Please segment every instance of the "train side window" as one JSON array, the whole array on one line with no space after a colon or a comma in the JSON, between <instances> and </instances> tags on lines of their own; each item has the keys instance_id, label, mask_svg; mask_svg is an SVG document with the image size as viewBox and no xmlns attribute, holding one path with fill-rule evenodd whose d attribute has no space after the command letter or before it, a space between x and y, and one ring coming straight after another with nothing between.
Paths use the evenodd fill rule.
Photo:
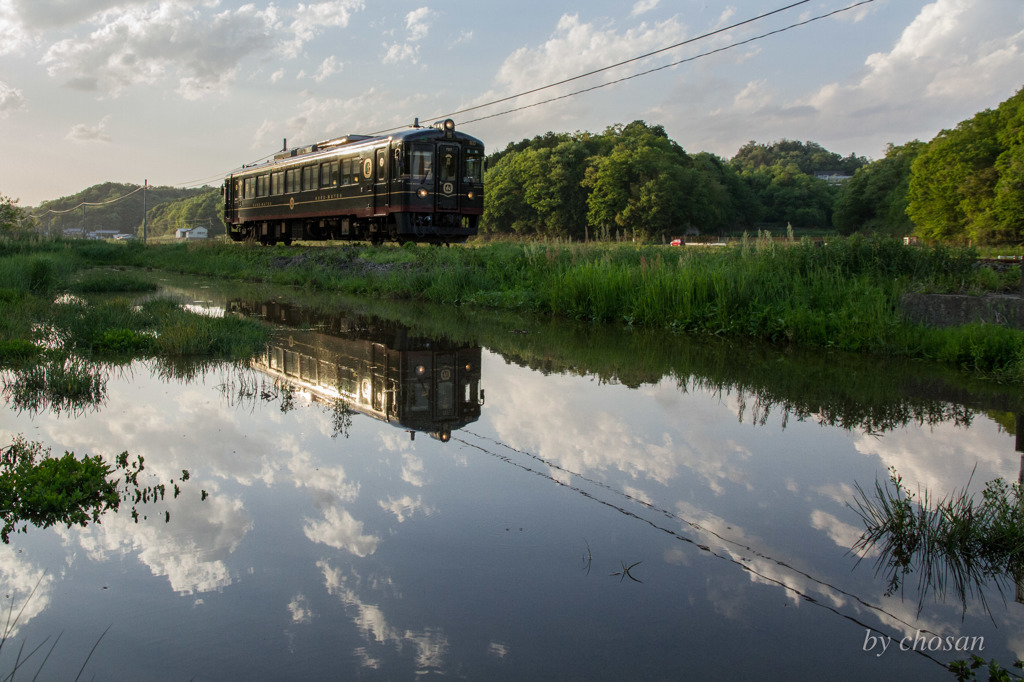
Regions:
<instances>
[{"instance_id":1,"label":"train side window","mask_svg":"<svg viewBox=\"0 0 1024 682\"><path fill-rule=\"evenodd\" d=\"M301 179L301 169L296 168L294 169L290 169L286 171L286 184L285 191L288 193L292 193L300 191L301 187L300 183Z\"/></svg>"},{"instance_id":2,"label":"train side window","mask_svg":"<svg viewBox=\"0 0 1024 682\"><path fill-rule=\"evenodd\" d=\"M284 189L284 173L280 171L271 173L271 195L279 195L283 193Z\"/></svg>"},{"instance_id":3,"label":"train side window","mask_svg":"<svg viewBox=\"0 0 1024 682\"><path fill-rule=\"evenodd\" d=\"M483 181L483 158L481 152L474 149L467 149L465 153L464 164L463 181L477 183Z\"/></svg>"},{"instance_id":4,"label":"train side window","mask_svg":"<svg viewBox=\"0 0 1024 682\"><path fill-rule=\"evenodd\" d=\"M302 169L302 190L305 191L315 189L314 182L314 172L315 168L312 166L307 166Z\"/></svg>"},{"instance_id":5,"label":"train side window","mask_svg":"<svg viewBox=\"0 0 1024 682\"><path fill-rule=\"evenodd\" d=\"M244 198L249 199L253 198L256 194L256 177L249 177L244 179Z\"/></svg>"},{"instance_id":6,"label":"train side window","mask_svg":"<svg viewBox=\"0 0 1024 682\"><path fill-rule=\"evenodd\" d=\"M428 183L433 178L432 160L433 152L432 147L425 145L415 145L412 151L411 168L412 179L421 183Z\"/></svg>"},{"instance_id":7,"label":"train side window","mask_svg":"<svg viewBox=\"0 0 1024 682\"><path fill-rule=\"evenodd\" d=\"M269 175L264 174L257 177L256 196L261 197L269 196Z\"/></svg>"},{"instance_id":8,"label":"train side window","mask_svg":"<svg viewBox=\"0 0 1024 682\"><path fill-rule=\"evenodd\" d=\"M402 163L402 154L400 148L394 148L391 160L391 176L392 180L397 180L402 177L403 172Z\"/></svg>"},{"instance_id":9,"label":"train side window","mask_svg":"<svg viewBox=\"0 0 1024 682\"><path fill-rule=\"evenodd\" d=\"M320 167L320 187L330 187L331 180L330 179L330 163L323 163Z\"/></svg>"},{"instance_id":10,"label":"train side window","mask_svg":"<svg viewBox=\"0 0 1024 682\"><path fill-rule=\"evenodd\" d=\"M331 186L336 188L339 184L339 176L340 162L335 161L331 165Z\"/></svg>"},{"instance_id":11,"label":"train side window","mask_svg":"<svg viewBox=\"0 0 1024 682\"><path fill-rule=\"evenodd\" d=\"M351 184L353 173L353 158L347 158L342 160L341 179L342 183L345 185Z\"/></svg>"}]
</instances>

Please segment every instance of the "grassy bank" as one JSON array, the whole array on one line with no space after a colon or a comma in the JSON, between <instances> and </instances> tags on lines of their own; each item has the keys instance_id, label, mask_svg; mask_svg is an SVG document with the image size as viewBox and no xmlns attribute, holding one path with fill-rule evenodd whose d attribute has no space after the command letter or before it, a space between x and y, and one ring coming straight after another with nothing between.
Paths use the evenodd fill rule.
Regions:
<instances>
[{"instance_id":1,"label":"grassy bank","mask_svg":"<svg viewBox=\"0 0 1024 682\"><path fill-rule=\"evenodd\" d=\"M234 318L215 319L188 312L171 301L157 299L136 304L137 294L156 289L151 281L131 271L100 267L122 260L125 252L100 243L73 243L46 241L6 241L0 244L0 367L34 367L21 373L22 378L35 377L34 385L44 386L49 394L66 396L80 392L95 394L97 381L83 370L80 360L101 360L114 363L134 357L242 359L262 350L268 334L258 323Z\"/></svg>"},{"instance_id":2,"label":"grassy bank","mask_svg":"<svg viewBox=\"0 0 1024 682\"><path fill-rule=\"evenodd\" d=\"M811 348L832 348L938 361L1007 381L1024 381L1024 333L990 325L972 325L945 331L904 322L897 310L898 296L907 291L978 291L1000 286L1017 287L1019 268L1000 275L976 267L977 252L967 249L906 247L897 242L852 238L819 246L809 242L785 245L764 238L748 239L728 248L677 248L661 246L493 243L463 248L324 246L267 248L223 243L147 246L140 244L55 244L36 247L43 251L94 264L116 264L299 286L310 289L506 310L526 310L575 319L668 330L690 334L750 338Z\"/></svg>"}]
</instances>

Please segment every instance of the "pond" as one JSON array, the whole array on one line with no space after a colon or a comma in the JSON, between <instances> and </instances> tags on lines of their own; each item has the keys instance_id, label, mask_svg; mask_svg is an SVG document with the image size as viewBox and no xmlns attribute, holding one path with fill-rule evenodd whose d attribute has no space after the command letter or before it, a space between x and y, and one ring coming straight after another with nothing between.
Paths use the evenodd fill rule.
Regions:
<instances>
[{"instance_id":1,"label":"pond","mask_svg":"<svg viewBox=\"0 0 1024 682\"><path fill-rule=\"evenodd\" d=\"M17 373L4 372L6 406L0 410L0 444L21 436L62 454L143 457L151 481L177 481L181 494L125 505L84 527L25 528L0 547L0 570L8 632L0 657L3 673L40 646L21 672L50 679L86 678L147 680L414 679L433 676L469 680L776 679L954 679L943 665L975 654L1008 665L1024 652L1024 606L1012 580L987 578L961 597L943 584L922 595L915 575L893 591L873 548L861 562L852 550L864 529L855 498L897 470L910 490L927 489L939 496L1000 477L1014 483L1022 473L1016 419L1022 411L1019 393L924 366L830 354L811 354L525 317L304 296L297 293L164 280L165 290L204 314L260 316L277 330L267 355L245 367L214 363L186 368L153 361L97 367L103 382L95 403L62 409L51 400L14 400Z\"/></svg>"}]
</instances>

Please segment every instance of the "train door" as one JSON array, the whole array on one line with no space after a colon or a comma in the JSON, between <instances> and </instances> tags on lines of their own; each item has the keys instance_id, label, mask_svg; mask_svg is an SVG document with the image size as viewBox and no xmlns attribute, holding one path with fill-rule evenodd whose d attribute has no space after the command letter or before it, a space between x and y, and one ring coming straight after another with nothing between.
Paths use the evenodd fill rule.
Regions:
<instances>
[{"instance_id":1,"label":"train door","mask_svg":"<svg viewBox=\"0 0 1024 682\"><path fill-rule=\"evenodd\" d=\"M388 148L384 147L376 150L373 175L374 215L384 215L388 213L389 202L388 185Z\"/></svg>"},{"instance_id":2,"label":"train door","mask_svg":"<svg viewBox=\"0 0 1024 682\"><path fill-rule=\"evenodd\" d=\"M459 171L460 166L459 149L458 145L440 144L438 148L439 158L437 198L437 211L459 211L460 176Z\"/></svg>"}]
</instances>

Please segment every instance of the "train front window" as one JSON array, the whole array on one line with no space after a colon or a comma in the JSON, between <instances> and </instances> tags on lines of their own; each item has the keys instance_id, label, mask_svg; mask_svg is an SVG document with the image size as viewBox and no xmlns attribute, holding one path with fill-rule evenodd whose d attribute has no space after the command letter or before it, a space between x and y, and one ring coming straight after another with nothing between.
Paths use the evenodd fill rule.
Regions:
<instances>
[{"instance_id":1,"label":"train front window","mask_svg":"<svg viewBox=\"0 0 1024 682\"><path fill-rule=\"evenodd\" d=\"M481 151L474 149L465 150L463 177L464 175L464 181L476 183L482 182L483 178L483 157Z\"/></svg>"},{"instance_id":2,"label":"train front window","mask_svg":"<svg viewBox=\"0 0 1024 682\"><path fill-rule=\"evenodd\" d=\"M457 154L453 151L444 151L441 156L441 166L439 174L441 182L454 182L457 178Z\"/></svg>"},{"instance_id":3,"label":"train front window","mask_svg":"<svg viewBox=\"0 0 1024 682\"><path fill-rule=\"evenodd\" d=\"M415 145L412 150L410 161L410 168L413 180L420 183L425 184L431 181L433 172L432 164L433 156L433 148L428 145Z\"/></svg>"}]
</instances>

